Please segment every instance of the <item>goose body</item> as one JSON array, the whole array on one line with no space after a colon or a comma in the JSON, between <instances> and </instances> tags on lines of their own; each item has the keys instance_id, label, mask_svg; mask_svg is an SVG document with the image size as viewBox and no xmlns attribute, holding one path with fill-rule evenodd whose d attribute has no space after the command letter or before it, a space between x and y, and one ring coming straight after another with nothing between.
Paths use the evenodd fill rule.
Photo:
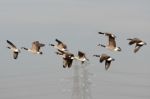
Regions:
<instances>
[{"instance_id":1,"label":"goose body","mask_svg":"<svg viewBox=\"0 0 150 99\"><path fill-rule=\"evenodd\" d=\"M7 39L7 43L11 46L6 47L9 49L13 52L13 58L16 59L18 58L18 54L21 52L20 49L17 48L13 43L8 40Z\"/></svg>"},{"instance_id":2,"label":"goose body","mask_svg":"<svg viewBox=\"0 0 150 99\"><path fill-rule=\"evenodd\" d=\"M147 45L147 43L138 38L132 38L134 39L129 38L126 40L129 40L129 45L131 45L135 44L135 46L134 53L138 52L140 48L144 45Z\"/></svg>"},{"instance_id":3,"label":"goose body","mask_svg":"<svg viewBox=\"0 0 150 99\"><path fill-rule=\"evenodd\" d=\"M61 41L57 39L54 40L57 42L57 45L51 44L49 44L58 50L63 51L67 51L67 45L65 44Z\"/></svg>"},{"instance_id":4,"label":"goose body","mask_svg":"<svg viewBox=\"0 0 150 99\"><path fill-rule=\"evenodd\" d=\"M40 51L41 47L44 47L46 45L38 42L40 41L34 41L33 43L32 41L32 46L33 47L29 48L22 47L22 49L26 50L34 54L42 54L44 53Z\"/></svg>"},{"instance_id":5,"label":"goose body","mask_svg":"<svg viewBox=\"0 0 150 99\"><path fill-rule=\"evenodd\" d=\"M78 56L75 56L74 59L81 61L81 65L82 64L86 61L89 61L89 59L87 59L85 53L84 53L80 51L78 51Z\"/></svg>"},{"instance_id":6,"label":"goose body","mask_svg":"<svg viewBox=\"0 0 150 99\"><path fill-rule=\"evenodd\" d=\"M107 46L100 44L97 45L103 47L104 47L112 51L119 51L120 53L121 49L121 48L116 46L116 41L115 40L116 36L114 34L110 33L106 33L98 32L98 33L103 35L108 36L108 45Z\"/></svg>"},{"instance_id":7,"label":"goose body","mask_svg":"<svg viewBox=\"0 0 150 99\"><path fill-rule=\"evenodd\" d=\"M101 54L103 55L94 55L92 56L99 57L99 61L101 64L104 60L105 62L105 70L108 70L111 64L111 62L115 60L115 59L106 54Z\"/></svg>"},{"instance_id":8,"label":"goose body","mask_svg":"<svg viewBox=\"0 0 150 99\"><path fill-rule=\"evenodd\" d=\"M56 54L62 56L63 60L63 68L67 68L66 67L70 68L72 65L74 58L74 54L67 52L63 51L60 51L56 52Z\"/></svg>"}]
</instances>

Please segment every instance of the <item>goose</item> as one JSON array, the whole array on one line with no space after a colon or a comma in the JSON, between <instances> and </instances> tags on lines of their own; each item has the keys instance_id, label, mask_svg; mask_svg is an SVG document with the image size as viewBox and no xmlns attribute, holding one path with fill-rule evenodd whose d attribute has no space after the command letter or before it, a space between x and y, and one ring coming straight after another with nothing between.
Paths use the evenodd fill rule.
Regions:
<instances>
[{"instance_id":1,"label":"goose","mask_svg":"<svg viewBox=\"0 0 150 99\"><path fill-rule=\"evenodd\" d=\"M44 53L40 51L40 48L45 46L46 45L38 42L40 41L36 41L32 42L32 47L30 48L22 47L20 48L28 51L34 54L42 54Z\"/></svg>"},{"instance_id":2,"label":"goose","mask_svg":"<svg viewBox=\"0 0 150 99\"><path fill-rule=\"evenodd\" d=\"M110 66L111 62L111 61L115 61L115 59L106 54L101 54L103 55L93 55L93 56L101 58L99 60L99 61L101 64L104 60L105 62L105 70L108 70Z\"/></svg>"},{"instance_id":3,"label":"goose","mask_svg":"<svg viewBox=\"0 0 150 99\"><path fill-rule=\"evenodd\" d=\"M7 43L11 46L6 47L9 49L13 52L13 58L16 59L18 58L18 54L21 52L20 49L17 48L13 43L8 40L7 39Z\"/></svg>"},{"instance_id":4,"label":"goose","mask_svg":"<svg viewBox=\"0 0 150 99\"><path fill-rule=\"evenodd\" d=\"M129 45L131 45L135 44L134 54L135 53L138 51L139 51L139 50L143 45L147 45L147 43L138 38L132 38L134 39L129 38L126 40L129 40Z\"/></svg>"},{"instance_id":5,"label":"goose","mask_svg":"<svg viewBox=\"0 0 150 99\"><path fill-rule=\"evenodd\" d=\"M57 39L54 40L58 43L57 45L51 44L49 45L52 46L58 50L63 51L67 51L67 45L65 44L61 41Z\"/></svg>"},{"instance_id":6,"label":"goose","mask_svg":"<svg viewBox=\"0 0 150 99\"><path fill-rule=\"evenodd\" d=\"M56 51L56 54L62 56L63 60L63 68L67 68L66 67L70 68L72 65L74 58L74 54L73 54L69 52L62 51L58 51L57 53Z\"/></svg>"},{"instance_id":7,"label":"goose","mask_svg":"<svg viewBox=\"0 0 150 99\"><path fill-rule=\"evenodd\" d=\"M99 46L104 47L112 51L116 51L120 52L121 50L121 48L116 46L116 41L115 40L116 36L114 34L110 33L106 33L98 32L100 34L104 34L102 35L108 36L108 38L109 42L107 46L100 44L96 45Z\"/></svg>"},{"instance_id":8,"label":"goose","mask_svg":"<svg viewBox=\"0 0 150 99\"><path fill-rule=\"evenodd\" d=\"M74 59L81 61L81 65L82 64L86 61L89 61L89 59L87 59L85 53L80 51L78 51L78 56L75 56Z\"/></svg>"}]
</instances>

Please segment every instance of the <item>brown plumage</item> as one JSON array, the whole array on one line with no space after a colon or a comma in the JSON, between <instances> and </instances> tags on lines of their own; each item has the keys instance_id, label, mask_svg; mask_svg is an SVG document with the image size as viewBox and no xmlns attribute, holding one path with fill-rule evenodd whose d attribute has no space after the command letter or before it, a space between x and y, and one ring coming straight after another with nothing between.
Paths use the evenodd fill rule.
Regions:
<instances>
[{"instance_id":1,"label":"brown plumage","mask_svg":"<svg viewBox=\"0 0 150 99\"><path fill-rule=\"evenodd\" d=\"M139 51L139 50L143 45L147 45L145 44L147 43L138 38L132 38L134 39L129 38L126 40L129 40L129 45L131 45L135 44L134 54L135 53L138 51Z\"/></svg>"},{"instance_id":2,"label":"brown plumage","mask_svg":"<svg viewBox=\"0 0 150 99\"><path fill-rule=\"evenodd\" d=\"M86 56L84 52L78 51L78 56L75 56L74 58L80 61L81 61L82 65L85 61L89 61L89 60Z\"/></svg>"},{"instance_id":3,"label":"brown plumage","mask_svg":"<svg viewBox=\"0 0 150 99\"><path fill-rule=\"evenodd\" d=\"M106 54L101 54L103 55L94 55L92 56L99 57L99 61L101 64L104 60L105 62L105 70L108 70L110 66L112 60L113 62L115 59L110 57L110 56Z\"/></svg>"},{"instance_id":4,"label":"brown plumage","mask_svg":"<svg viewBox=\"0 0 150 99\"><path fill-rule=\"evenodd\" d=\"M63 68L67 68L66 67L70 68L72 65L74 57L74 54L67 52L63 51L60 51L56 52L56 54L62 56L63 60Z\"/></svg>"},{"instance_id":5,"label":"brown plumage","mask_svg":"<svg viewBox=\"0 0 150 99\"><path fill-rule=\"evenodd\" d=\"M58 50L63 51L67 51L67 45L65 44L61 41L57 39L55 40L57 43L57 45L51 44L49 44Z\"/></svg>"},{"instance_id":6,"label":"brown plumage","mask_svg":"<svg viewBox=\"0 0 150 99\"><path fill-rule=\"evenodd\" d=\"M108 45L107 46L100 44L98 46L106 47L108 49L112 51L121 51L121 48L116 46L116 41L115 40L116 36L114 34L110 33L106 33L98 32L100 34L104 34L102 35L108 36Z\"/></svg>"},{"instance_id":7,"label":"brown plumage","mask_svg":"<svg viewBox=\"0 0 150 99\"><path fill-rule=\"evenodd\" d=\"M7 39L7 43L11 46L6 47L9 49L13 52L13 58L16 59L18 58L18 54L21 52L20 49L17 48L13 43L8 40Z\"/></svg>"},{"instance_id":8,"label":"brown plumage","mask_svg":"<svg viewBox=\"0 0 150 99\"><path fill-rule=\"evenodd\" d=\"M30 49L23 47L21 48L24 49L34 54L42 54L44 53L40 51L41 47L44 47L46 45L44 44L43 44L38 41L34 41L33 43L32 41L32 47Z\"/></svg>"}]
</instances>

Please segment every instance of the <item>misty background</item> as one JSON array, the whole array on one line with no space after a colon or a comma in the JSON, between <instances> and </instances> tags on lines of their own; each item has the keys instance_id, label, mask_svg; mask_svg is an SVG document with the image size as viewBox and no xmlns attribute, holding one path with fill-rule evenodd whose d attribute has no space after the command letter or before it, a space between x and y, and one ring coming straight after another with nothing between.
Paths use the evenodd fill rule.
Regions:
<instances>
[{"instance_id":1,"label":"misty background","mask_svg":"<svg viewBox=\"0 0 150 99\"><path fill-rule=\"evenodd\" d=\"M108 99L112 98L131 99L150 99L150 70L149 53L150 49L149 45L150 39L149 40L150 22L150 1L148 0L99 0L0 0L0 60L0 99L47 99L51 98L56 99L71 99L72 91L72 87L73 67L69 69L64 69L62 65L62 59L55 54L55 49L49 46L49 43L56 43L55 40L57 38L67 44L69 51L76 54L78 50L85 52L90 61L88 68L89 72L93 74L90 78L92 84L91 88L91 92L93 99ZM31 43L36 40L47 45L42 50L44 54L42 55L33 55L23 50L21 50L17 60L14 60L10 51L5 47L8 45L5 40L10 40L18 47L31 47ZM113 32L116 36L117 46L122 47L122 52L111 52L103 48L97 47L95 46L100 43L105 44L107 43L107 38L98 34L100 32ZM101 54L106 53L116 59L111 65L108 71L105 71L104 64L100 64L97 58L91 56L94 54ZM128 46L127 38L133 38L137 37L147 42L147 46L142 47L137 54L132 53L134 46Z\"/></svg>"}]
</instances>

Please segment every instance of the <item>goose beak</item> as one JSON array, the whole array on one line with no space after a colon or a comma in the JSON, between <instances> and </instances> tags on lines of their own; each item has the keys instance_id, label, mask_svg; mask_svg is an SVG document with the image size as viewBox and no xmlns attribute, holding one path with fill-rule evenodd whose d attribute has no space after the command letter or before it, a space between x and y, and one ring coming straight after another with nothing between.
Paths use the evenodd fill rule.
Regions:
<instances>
[{"instance_id":1,"label":"goose beak","mask_svg":"<svg viewBox=\"0 0 150 99\"><path fill-rule=\"evenodd\" d=\"M49 44L49 46L56 46L53 44Z\"/></svg>"},{"instance_id":2,"label":"goose beak","mask_svg":"<svg viewBox=\"0 0 150 99\"><path fill-rule=\"evenodd\" d=\"M97 46L101 46L99 43Z\"/></svg>"},{"instance_id":3,"label":"goose beak","mask_svg":"<svg viewBox=\"0 0 150 99\"><path fill-rule=\"evenodd\" d=\"M8 45L6 48L11 49Z\"/></svg>"}]
</instances>

